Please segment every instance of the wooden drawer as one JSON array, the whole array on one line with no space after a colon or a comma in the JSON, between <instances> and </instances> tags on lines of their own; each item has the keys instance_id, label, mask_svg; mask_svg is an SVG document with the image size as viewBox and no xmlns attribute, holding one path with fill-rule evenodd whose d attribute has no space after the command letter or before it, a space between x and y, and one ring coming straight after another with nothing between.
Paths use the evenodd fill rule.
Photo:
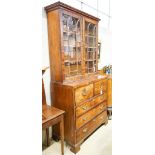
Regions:
<instances>
[{"instance_id":1,"label":"wooden drawer","mask_svg":"<svg viewBox=\"0 0 155 155\"><path fill-rule=\"evenodd\" d=\"M106 100L107 98L107 93L103 93L105 94L96 97L88 101L87 101L80 106L76 108L76 117L77 117L86 112L90 109L97 105L98 104Z\"/></svg>"},{"instance_id":2,"label":"wooden drawer","mask_svg":"<svg viewBox=\"0 0 155 155\"><path fill-rule=\"evenodd\" d=\"M106 102L104 102L98 105L98 106L84 114L78 118L77 117L76 124L76 128L78 129L92 119L97 115L107 108Z\"/></svg>"},{"instance_id":3,"label":"wooden drawer","mask_svg":"<svg viewBox=\"0 0 155 155\"><path fill-rule=\"evenodd\" d=\"M82 87L76 89L75 92L75 100L77 106L80 102L81 102L89 98L93 97L93 84L89 84L89 85Z\"/></svg>"},{"instance_id":4,"label":"wooden drawer","mask_svg":"<svg viewBox=\"0 0 155 155\"><path fill-rule=\"evenodd\" d=\"M92 121L87 124L77 131L76 137L77 141L78 142L79 142L83 139L85 138L90 134L98 127L107 120L107 111L105 111L103 112L92 120Z\"/></svg>"},{"instance_id":5,"label":"wooden drawer","mask_svg":"<svg viewBox=\"0 0 155 155\"><path fill-rule=\"evenodd\" d=\"M107 100L107 93L103 93L103 94L93 99L94 103L94 105L98 105L97 104L102 102L106 100Z\"/></svg>"},{"instance_id":6,"label":"wooden drawer","mask_svg":"<svg viewBox=\"0 0 155 155\"><path fill-rule=\"evenodd\" d=\"M102 94L103 94L103 91L104 93L107 89L107 80L106 79L104 80L99 81L95 83L94 84L94 93L95 95Z\"/></svg>"},{"instance_id":7,"label":"wooden drawer","mask_svg":"<svg viewBox=\"0 0 155 155\"><path fill-rule=\"evenodd\" d=\"M94 106L94 100L93 99L88 101L87 101L80 106L76 108L76 117L77 117L84 113L90 109Z\"/></svg>"}]
</instances>

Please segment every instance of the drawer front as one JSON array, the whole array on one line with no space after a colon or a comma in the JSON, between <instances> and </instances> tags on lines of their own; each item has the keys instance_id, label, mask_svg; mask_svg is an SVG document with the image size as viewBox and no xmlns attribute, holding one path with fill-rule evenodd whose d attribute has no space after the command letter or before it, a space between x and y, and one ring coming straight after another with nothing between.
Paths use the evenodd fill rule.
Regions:
<instances>
[{"instance_id":1,"label":"drawer front","mask_svg":"<svg viewBox=\"0 0 155 155\"><path fill-rule=\"evenodd\" d=\"M93 99L94 103L94 105L98 105L97 104L102 102L106 100L107 100L107 93L103 93L103 94Z\"/></svg>"},{"instance_id":2,"label":"drawer front","mask_svg":"<svg viewBox=\"0 0 155 155\"><path fill-rule=\"evenodd\" d=\"M107 108L106 102L104 102L102 103L93 109L89 111L83 115L78 118L77 117L76 124L76 128L78 129L92 119L94 118L92 117L94 117L100 113Z\"/></svg>"},{"instance_id":3,"label":"drawer front","mask_svg":"<svg viewBox=\"0 0 155 155\"><path fill-rule=\"evenodd\" d=\"M77 117L82 114L89 110L90 109L94 106L94 100L90 100L86 102L80 106L76 108L76 117Z\"/></svg>"},{"instance_id":4,"label":"drawer front","mask_svg":"<svg viewBox=\"0 0 155 155\"><path fill-rule=\"evenodd\" d=\"M86 112L98 104L106 100L107 99L107 95L105 92L103 95L97 96L97 97L90 100L84 103L80 106L76 108L76 117L77 117L82 114Z\"/></svg>"},{"instance_id":5,"label":"drawer front","mask_svg":"<svg viewBox=\"0 0 155 155\"><path fill-rule=\"evenodd\" d=\"M107 89L107 80L103 80L99 81L95 83L94 84L94 93L95 95L102 94L103 94L103 91L104 93Z\"/></svg>"},{"instance_id":6,"label":"drawer front","mask_svg":"<svg viewBox=\"0 0 155 155\"><path fill-rule=\"evenodd\" d=\"M82 128L78 130L76 136L77 142L79 142L88 136L98 127L107 120L107 111L105 111L103 112L91 121L91 122L84 126Z\"/></svg>"},{"instance_id":7,"label":"drawer front","mask_svg":"<svg viewBox=\"0 0 155 155\"><path fill-rule=\"evenodd\" d=\"M75 100L77 106L80 102L81 102L87 99L92 97L93 95L93 84L90 84L90 85L78 88L75 90Z\"/></svg>"}]
</instances>

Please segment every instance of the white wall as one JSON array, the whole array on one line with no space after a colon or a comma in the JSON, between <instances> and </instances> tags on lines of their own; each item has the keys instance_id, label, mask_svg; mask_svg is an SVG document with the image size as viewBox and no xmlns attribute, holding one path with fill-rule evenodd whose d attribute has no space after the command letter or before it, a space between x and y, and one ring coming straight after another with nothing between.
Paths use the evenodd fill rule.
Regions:
<instances>
[{"instance_id":1,"label":"white wall","mask_svg":"<svg viewBox=\"0 0 155 155\"><path fill-rule=\"evenodd\" d=\"M82 10L92 15L97 16L102 20L99 23L99 40L101 43L101 58L99 64L99 69L100 69L104 66L110 64L112 64L112 60L111 55L112 55L111 46L111 31L109 23L109 18L101 13L98 12L87 6L83 5ZM49 65L48 41L47 32L47 18L45 12L43 8L42 19L42 61L42 67L50 66ZM45 73L44 78L45 88L46 98L47 104L51 105L50 92L50 73L49 68ZM107 14L109 13L109 0L98 0L98 9ZM81 10L81 3L75 0L61 0L61 2L63 2L76 8ZM83 0L83 2L97 9L97 0ZM44 7L55 2L57 2L57 0L44 0L42 3L42 7Z\"/></svg>"}]
</instances>

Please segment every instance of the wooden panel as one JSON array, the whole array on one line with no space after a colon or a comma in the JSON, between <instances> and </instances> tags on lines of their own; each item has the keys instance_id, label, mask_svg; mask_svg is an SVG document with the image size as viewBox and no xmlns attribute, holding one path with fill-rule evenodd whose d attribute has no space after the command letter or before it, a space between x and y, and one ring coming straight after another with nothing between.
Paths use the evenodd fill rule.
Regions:
<instances>
[{"instance_id":1,"label":"wooden panel","mask_svg":"<svg viewBox=\"0 0 155 155\"><path fill-rule=\"evenodd\" d=\"M89 85L82 87L76 89L75 92L75 100L77 106L80 102L81 102L89 98L93 97L93 84L89 84Z\"/></svg>"},{"instance_id":2,"label":"wooden panel","mask_svg":"<svg viewBox=\"0 0 155 155\"><path fill-rule=\"evenodd\" d=\"M76 128L78 129L82 126L84 125L94 117L100 113L107 108L106 103L105 101L104 103L103 103L99 105L93 109L89 111L83 115L79 117L76 121Z\"/></svg>"},{"instance_id":3,"label":"wooden panel","mask_svg":"<svg viewBox=\"0 0 155 155\"><path fill-rule=\"evenodd\" d=\"M64 116L64 128L65 140L66 140L68 144L75 144L75 125L74 127L75 122L74 105L74 97L73 88L71 87L64 86L60 83L58 83L54 82L53 84L54 90L52 98L53 106L60 109L65 111L66 112ZM59 128L60 127L57 126L53 127L53 133L54 137L55 135L59 137L60 133L59 132Z\"/></svg>"},{"instance_id":4,"label":"wooden panel","mask_svg":"<svg viewBox=\"0 0 155 155\"><path fill-rule=\"evenodd\" d=\"M50 63L51 79L53 81L62 81L61 68L61 53L60 51L61 47L60 30L60 25L59 12L58 10L54 10L56 11L48 12L47 16L48 22L48 33L49 47Z\"/></svg>"},{"instance_id":5,"label":"wooden panel","mask_svg":"<svg viewBox=\"0 0 155 155\"><path fill-rule=\"evenodd\" d=\"M86 125L82 127L82 128L77 131L76 140L77 138L77 143L81 141L81 140L85 138L89 135L99 126L103 123L106 122L107 118L107 111L102 112L100 115L99 115Z\"/></svg>"},{"instance_id":6,"label":"wooden panel","mask_svg":"<svg viewBox=\"0 0 155 155\"><path fill-rule=\"evenodd\" d=\"M112 78L109 78L108 81L108 102L107 100L108 107L112 107Z\"/></svg>"},{"instance_id":7,"label":"wooden panel","mask_svg":"<svg viewBox=\"0 0 155 155\"><path fill-rule=\"evenodd\" d=\"M103 94L103 91L104 93L107 89L107 80L106 79L104 80L99 81L95 83L94 84L94 93L95 95L99 94Z\"/></svg>"}]
</instances>

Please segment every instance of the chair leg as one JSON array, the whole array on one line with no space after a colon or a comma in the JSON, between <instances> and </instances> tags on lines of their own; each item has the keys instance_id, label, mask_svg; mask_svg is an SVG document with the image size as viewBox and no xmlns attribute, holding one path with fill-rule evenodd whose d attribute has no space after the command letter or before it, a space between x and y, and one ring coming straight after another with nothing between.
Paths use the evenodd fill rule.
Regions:
<instances>
[{"instance_id":1,"label":"chair leg","mask_svg":"<svg viewBox=\"0 0 155 155\"><path fill-rule=\"evenodd\" d=\"M60 130L61 144L61 149L62 155L64 155L64 125L63 114L61 119L60 126Z\"/></svg>"},{"instance_id":2,"label":"chair leg","mask_svg":"<svg viewBox=\"0 0 155 155\"><path fill-rule=\"evenodd\" d=\"M49 128L46 128L46 145L49 146Z\"/></svg>"}]
</instances>

